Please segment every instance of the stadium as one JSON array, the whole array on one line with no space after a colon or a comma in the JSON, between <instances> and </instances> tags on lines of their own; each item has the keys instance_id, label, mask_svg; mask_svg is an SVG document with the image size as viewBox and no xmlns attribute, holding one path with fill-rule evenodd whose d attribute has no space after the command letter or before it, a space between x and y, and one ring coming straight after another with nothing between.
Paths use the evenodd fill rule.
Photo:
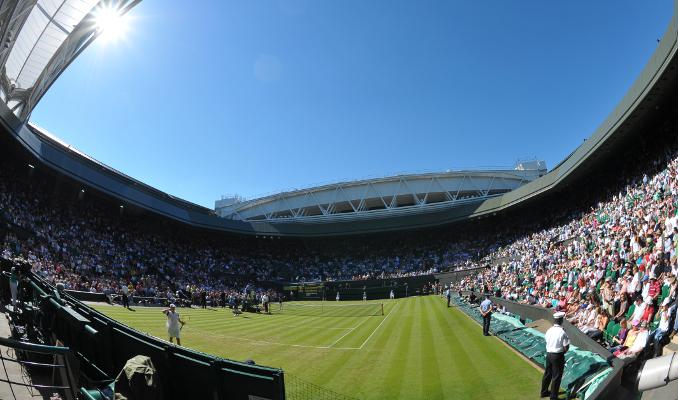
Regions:
<instances>
[{"instance_id":1,"label":"stadium","mask_svg":"<svg viewBox=\"0 0 678 400\"><path fill-rule=\"evenodd\" d=\"M5 318L0 318L0 398L7 399L501 399L572 398L678 400L678 216L678 0L674 1L672 19L640 75L599 127L550 171L541 159L520 160L510 167L443 170L338 181L246 199L235 194L216 200L214 210L179 198L102 163L31 120L32 112L60 76L104 32L101 15L118 17L133 13L140 0L0 0L0 123L0 302Z\"/></svg>"}]
</instances>

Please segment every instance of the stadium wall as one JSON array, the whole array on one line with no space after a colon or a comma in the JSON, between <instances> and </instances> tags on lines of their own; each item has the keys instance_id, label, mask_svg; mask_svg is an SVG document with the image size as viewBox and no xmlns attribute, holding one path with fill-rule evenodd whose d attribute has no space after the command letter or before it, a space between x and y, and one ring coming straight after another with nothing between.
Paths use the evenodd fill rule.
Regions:
<instances>
[{"instance_id":1,"label":"stadium wall","mask_svg":"<svg viewBox=\"0 0 678 400\"><path fill-rule=\"evenodd\" d=\"M418 276L385 279L374 279L350 281L329 281L313 283L301 283L283 287L286 295L291 291L295 292L293 300L325 300L330 301L334 300L337 292L339 292L341 300L362 300L363 292L365 292L368 300L385 299L389 299L391 290L394 290L394 297L398 298L422 295L424 294L424 285L437 282L435 275L422 275Z\"/></svg>"},{"instance_id":2,"label":"stadium wall","mask_svg":"<svg viewBox=\"0 0 678 400\"><path fill-rule=\"evenodd\" d=\"M620 388L625 365L624 361L615 357L604 347L597 342L590 338L575 326L568 321L563 321L563 328L567 333L573 345L582 350L597 354L608 363L613 370L586 400L603 399L622 398L617 391L621 390L627 390ZM518 316L523 320L529 320L533 321L544 320L554 324L553 311L542 307L524 304L492 296L491 299L493 303L502 307L505 311ZM462 296L470 296L472 292L468 291L462 291Z\"/></svg>"},{"instance_id":3,"label":"stadium wall","mask_svg":"<svg viewBox=\"0 0 678 400\"><path fill-rule=\"evenodd\" d=\"M88 389L110 383L118 374L128 360L137 355L144 355L150 357L157 371L163 399L173 400L186 399L227 399L245 400L256 399L285 400L284 374L282 370L223 359L171 344L130 328L87 306L66 293L58 295L55 289L33 273L28 272L20 284L21 291L26 292L31 304L27 318L34 318L34 327L46 331L50 340L57 340L72 350L80 365L80 385ZM0 286L4 304L9 303L9 277L3 273L0 277ZM6 272L13 266L22 269L21 265L0 258L0 268Z\"/></svg>"}]
</instances>

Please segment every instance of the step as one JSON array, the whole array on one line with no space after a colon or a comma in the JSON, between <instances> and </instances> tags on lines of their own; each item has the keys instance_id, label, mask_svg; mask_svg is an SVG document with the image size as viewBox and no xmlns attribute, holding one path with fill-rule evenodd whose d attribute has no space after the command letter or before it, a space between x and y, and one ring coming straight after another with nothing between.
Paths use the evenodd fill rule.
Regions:
<instances>
[{"instance_id":1,"label":"step","mask_svg":"<svg viewBox=\"0 0 678 400\"><path fill-rule=\"evenodd\" d=\"M663 355L667 355L669 354L678 352L678 343L675 342L675 336L673 341L664 346L663 351Z\"/></svg>"}]
</instances>

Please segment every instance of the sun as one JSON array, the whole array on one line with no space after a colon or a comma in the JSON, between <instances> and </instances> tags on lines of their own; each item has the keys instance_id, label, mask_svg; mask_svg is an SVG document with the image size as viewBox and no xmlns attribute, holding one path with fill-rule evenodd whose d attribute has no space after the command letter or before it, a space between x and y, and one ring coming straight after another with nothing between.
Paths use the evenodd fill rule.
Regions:
<instances>
[{"instance_id":1,"label":"sun","mask_svg":"<svg viewBox=\"0 0 678 400\"><path fill-rule=\"evenodd\" d=\"M95 25L100 39L107 43L119 41L125 37L129 27L127 18L121 14L119 9L111 6L105 6L94 12L95 20Z\"/></svg>"}]
</instances>

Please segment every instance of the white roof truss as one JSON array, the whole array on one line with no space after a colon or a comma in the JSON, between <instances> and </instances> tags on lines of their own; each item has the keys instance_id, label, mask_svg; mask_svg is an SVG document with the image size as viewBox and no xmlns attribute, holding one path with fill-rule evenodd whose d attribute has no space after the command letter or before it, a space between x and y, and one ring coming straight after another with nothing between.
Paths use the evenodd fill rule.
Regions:
<instances>
[{"instance_id":1,"label":"white roof truss","mask_svg":"<svg viewBox=\"0 0 678 400\"><path fill-rule=\"evenodd\" d=\"M0 4L0 65L2 73L0 77L0 88L4 94L4 101L22 121L26 121L35 106L53 83L78 55L101 34L96 25L96 12L102 8L115 8L122 16L142 0L2 0Z\"/></svg>"}]
</instances>

